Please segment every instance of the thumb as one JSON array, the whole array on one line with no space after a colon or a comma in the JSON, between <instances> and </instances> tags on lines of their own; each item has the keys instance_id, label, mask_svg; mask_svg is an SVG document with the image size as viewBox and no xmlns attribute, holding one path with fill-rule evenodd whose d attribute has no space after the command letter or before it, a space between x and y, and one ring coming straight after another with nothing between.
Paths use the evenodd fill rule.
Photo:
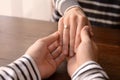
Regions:
<instances>
[{"instance_id":1,"label":"thumb","mask_svg":"<svg viewBox=\"0 0 120 80\"><path fill-rule=\"evenodd\" d=\"M50 35L46 37L42 38L42 40L46 42L48 46L57 40L58 40L59 36L59 34L57 30L56 32L55 32Z\"/></svg>"},{"instance_id":2,"label":"thumb","mask_svg":"<svg viewBox=\"0 0 120 80\"><path fill-rule=\"evenodd\" d=\"M81 40L86 42L91 41L90 36L91 36L90 31L90 27L88 26L84 26L82 30L81 31Z\"/></svg>"}]
</instances>

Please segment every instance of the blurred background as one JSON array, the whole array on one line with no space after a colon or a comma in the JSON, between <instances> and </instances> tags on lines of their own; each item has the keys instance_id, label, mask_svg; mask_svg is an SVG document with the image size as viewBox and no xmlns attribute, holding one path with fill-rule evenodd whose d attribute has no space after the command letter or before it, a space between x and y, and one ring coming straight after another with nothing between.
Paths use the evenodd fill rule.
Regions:
<instances>
[{"instance_id":1,"label":"blurred background","mask_svg":"<svg viewBox=\"0 0 120 80\"><path fill-rule=\"evenodd\" d=\"M9 16L19 17L26 18L35 19L48 21L50 20L51 12L51 0L0 0L0 15Z\"/></svg>"}]
</instances>

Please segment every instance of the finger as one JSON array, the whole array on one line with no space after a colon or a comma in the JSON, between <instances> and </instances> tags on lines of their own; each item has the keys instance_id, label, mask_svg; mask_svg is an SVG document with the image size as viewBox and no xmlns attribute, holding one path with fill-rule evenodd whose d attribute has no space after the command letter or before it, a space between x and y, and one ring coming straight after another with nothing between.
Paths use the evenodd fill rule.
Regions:
<instances>
[{"instance_id":1,"label":"finger","mask_svg":"<svg viewBox=\"0 0 120 80\"><path fill-rule=\"evenodd\" d=\"M69 55L71 58L74 54L74 50L75 38L76 33L77 25L76 19L77 17L73 15L73 17L71 14L70 21L70 42Z\"/></svg>"},{"instance_id":2,"label":"finger","mask_svg":"<svg viewBox=\"0 0 120 80\"><path fill-rule=\"evenodd\" d=\"M86 26L81 30L81 40L86 42L91 41L90 36L90 27Z\"/></svg>"},{"instance_id":3,"label":"finger","mask_svg":"<svg viewBox=\"0 0 120 80\"><path fill-rule=\"evenodd\" d=\"M69 29L64 29L63 34L63 53L66 55L68 55L69 43Z\"/></svg>"},{"instance_id":4,"label":"finger","mask_svg":"<svg viewBox=\"0 0 120 80\"><path fill-rule=\"evenodd\" d=\"M63 43L63 30L64 28L63 17L61 18L60 19L58 23L58 29L60 36L59 41L60 39L60 45L64 44Z\"/></svg>"},{"instance_id":5,"label":"finger","mask_svg":"<svg viewBox=\"0 0 120 80\"><path fill-rule=\"evenodd\" d=\"M75 43L75 49L76 49L81 41L81 38L80 35L81 37L80 33L82 28L86 25L87 25L88 22L87 22L86 18L79 16L78 18L78 22L76 34Z\"/></svg>"},{"instance_id":6,"label":"finger","mask_svg":"<svg viewBox=\"0 0 120 80\"><path fill-rule=\"evenodd\" d=\"M94 35L93 31L92 26L89 20L88 21L88 25L90 28L90 32L91 36L95 36Z\"/></svg>"},{"instance_id":7,"label":"finger","mask_svg":"<svg viewBox=\"0 0 120 80\"><path fill-rule=\"evenodd\" d=\"M98 59L98 54L99 50L95 42L93 40L92 42L94 47L95 53L95 61L99 60Z\"/></svg>"},{"instance_id":8,"label":"finger","mask_svg":"<svg viewBox=\"0 0 120 80\"><path fill-rule=\"evenodd\" d=\"M68 55L68 51L69 39L69 24L68 26L69 22L69 18L66 19L65 17L64 24L63 37L63 54Z\"/></svg>"},{"instance_id":9,"label":"finger","mask_svg":"<svg viewBox=\"0 0 120 80\"><path fill-rule=\"evenodd\" d=\"M52 43L48 48L50 52L53 52L59 45L58 41L56 41Z\"/></svg>"},{"instance_id":10,"label":"finger","mask_svg":"<svg viewBox=\"0 0 120 80\"><path fill-rule=\"evenodd\" d=\"M59 33L58 32L54 32L54 33L42 39L48 46L57 40L58 40L59 36Z\"/></svg>"},{"instance_id":11,"label":"finger","mask_svg":"<svg viewBox=\"0 0 120 80\"><path fill-rule=\"evenodd\" d=\"M66 54L65 56L62 52L55 60L57 67L65 60L66 56Z\"/></svg>"},{"instance_id":12,"label":"finger","mask_svg":"<svg viewBox=\"0 0 120 80\"><path fill-rule=\"evenodd\" d=\"M59 46L58 48L57 46L57 50L56 48L52 53L53 59L55 59L61 54L62 50L61 46Z\"/></svg>"}]
</instances>

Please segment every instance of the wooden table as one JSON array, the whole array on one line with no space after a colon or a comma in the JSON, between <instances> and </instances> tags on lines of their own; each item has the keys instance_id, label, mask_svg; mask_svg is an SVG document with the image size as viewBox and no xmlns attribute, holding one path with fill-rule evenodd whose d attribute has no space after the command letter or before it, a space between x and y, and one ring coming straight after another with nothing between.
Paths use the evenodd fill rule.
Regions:
<instances>
[{"instance_id":1,"label":"wooden table","mask_svg":"<svg viewBox=\"0 0 120 80\"><path fill-rule=\"evenodd\" d=\"M38 39L44 36L46 36L53 32L57 30L57 24L55 23L43 21L33 20L28 19L16 18L10 17L0 16L0 66L1 66L5 65L13 61L25 53L26 49ZM118 29L101 28L97 27L93 27L93 30L95 34L95 40L99 48L99 50L98 61L108 74L111 79L112 80L120 80L120 30ZM66 62L64 62L58 69L54 75L45 80L70 80L70 79L67 73L66 68Z\"/></svg>"}]
</instances>

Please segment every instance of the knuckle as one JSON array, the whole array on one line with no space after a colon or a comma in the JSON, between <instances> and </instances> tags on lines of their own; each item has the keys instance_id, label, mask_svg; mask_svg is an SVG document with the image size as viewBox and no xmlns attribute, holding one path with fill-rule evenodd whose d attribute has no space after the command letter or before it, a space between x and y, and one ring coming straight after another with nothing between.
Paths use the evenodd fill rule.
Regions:
<instances>
[{"instance_id":1,"label":"knuckle","mask_svg":"<svg viewBox=\"0 0 120 80\"><path fill-rule=\"evenodd\" d=\"M38 39L36 42L39 44L44 44L46 42L42 39Z\"/></svg>"},{"instance_id":2,"label":"knuckle","mask_svg":"<svg viewBox=\"0 0 120 80\"><path fill-rule=\"evenodd\" d=\"M77 16L75 14L71 14L70 17L70 19L74 20Z\"/></svg>"},{"instance_id":3,"label":"knuckle","mask_svg":"<svg viewBox=\"0 0 120 80\"><path fill-rule=\"evenodd\" d=\"M36 42L40 43L42 40L43 39L38 39Z\"/></svg>"},{"instance_id":4,"label":"knuckle","mask_svg":"<svg viewBox=\"0 0 120 80\"><path fill-rule=\"evenodd\" d=\"M87 17L79 15L81 16L78 17L80 21L80 23L81 21L83 26L88 25L88 21Z\"/></svg>"},{"instance_id":5,"label":"knuckle","mask_svg":"<svg viewBox=\"0 0 120 80\"><path fill-rule=\"evenodd\" d=\"M82 20L87 20L87 17L79 15L79 18Z\"/></svg>"},{"instance_id":6,"label":"knuckle","mask_svg":"<svg viewBox=\"0 0 120 80\"><path fill-rule=\"evenodd\" d=\"M64 23L67 23L69 20L69 16L65 16L64 19Z\"/></svg>"},{"instance_id":7,"label":"knuckle","mask_svg":"<svg viewBox=\"0 0 120 80\"><path fill-rule=\"evenodd\" d=\"M63 22L63 18L62 16L59 20L59 23L62 23Z\"/></svg>"}]
</instances>

